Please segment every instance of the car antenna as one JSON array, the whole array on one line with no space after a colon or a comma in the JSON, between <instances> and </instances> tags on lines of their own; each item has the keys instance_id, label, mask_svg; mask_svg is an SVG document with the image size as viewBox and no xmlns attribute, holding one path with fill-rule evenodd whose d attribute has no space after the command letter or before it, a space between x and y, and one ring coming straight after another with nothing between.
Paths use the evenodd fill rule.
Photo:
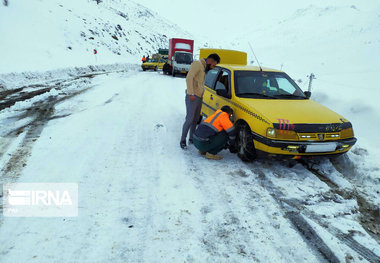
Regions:
<instances>
[{"instance_id":1,"label":"car antenna","mask_svg":"<svg viewBox=\"0 0 380 263\"><path fill-rule=\"evenodd\" d=\"M254 51L253 50L252 46L251 45L249 41L248 43L250 48L259 66L261 72L263 72L261 65L258 59L257 60L257 56L256 56Z\"/></svg>"}]
</instances>

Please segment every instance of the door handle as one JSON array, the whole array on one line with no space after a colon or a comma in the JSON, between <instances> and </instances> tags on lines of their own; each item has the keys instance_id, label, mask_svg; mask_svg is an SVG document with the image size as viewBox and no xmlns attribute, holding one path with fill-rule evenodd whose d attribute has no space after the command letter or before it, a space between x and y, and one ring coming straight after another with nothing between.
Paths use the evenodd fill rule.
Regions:
<instances>
[{"instance_id":1,"label":"door handle","mask_svg":"<svg viewBox=\"0 0 380 263\"><path fill-rule=\"evenodd\" d=\"M213 100L213 96L211 95L210 94L210 99Z\"/></svg>"}]
</instances>

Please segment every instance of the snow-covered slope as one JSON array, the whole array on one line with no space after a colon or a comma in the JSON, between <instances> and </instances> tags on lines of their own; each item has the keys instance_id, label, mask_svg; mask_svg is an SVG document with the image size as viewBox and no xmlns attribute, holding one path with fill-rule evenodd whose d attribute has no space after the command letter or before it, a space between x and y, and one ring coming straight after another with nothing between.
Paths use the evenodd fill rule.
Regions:
<instances>
[{"instance_id":1,"label":"snow-covered slope","mask_svg":"<svg viewBox=\"0 0 380 263\"><path fill-rule=\"evenodd\" d=\"M43 70L71 66L82 66L90 64L100 64L120 62L139 62L142 56L156 52L159 47L168 47L168 39L172 37L180 37L189 38L191 35L159 15L135 2L127 0L104 0L99 4L92 0L21 0L19 1L11 1L8 7L0 6L0 73L15 71L36 70ZM96 59L92 49L97 49Z\"/></svg>"},{"instance_id":2,"label":"snow-covered slope","mask_svg":"<svg viewBox=\"0 0 380 263\"><path fill-rule=\"evenodd\" d=\"M354 75L355 84L362 83L362 75L358 78L358 74L380 72L380 66L378 62L380 58L380 52L376 52L380 46L380 4L371 6L368 1L360 5L329 5L321 3L317 5L311 5L306 8L296 10L289 18L276 22L259 20L252 30L243 34L235 41L234 46L249 51L248 40L252 43L259 58L264 65L279 68L283 67L288 73L301 73L305 76L311 72L331 76L335 79L344 75ZM251 54L251 60L255 60Z\"/></svg>"}]
</instances>

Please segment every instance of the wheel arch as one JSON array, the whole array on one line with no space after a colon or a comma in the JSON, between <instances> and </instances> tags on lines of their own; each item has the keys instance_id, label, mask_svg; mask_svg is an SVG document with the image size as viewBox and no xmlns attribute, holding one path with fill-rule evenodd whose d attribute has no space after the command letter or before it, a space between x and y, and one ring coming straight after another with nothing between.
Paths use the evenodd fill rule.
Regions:
<instances>
[{"instance_id":1,"label":"wheel arch","mask_svg":"<svg viewBox=\"0 0 380 263\"><path fill-rule=\"evenodd\" d=\"M243 119L240 119L238 120L234 123L235 127L241 127L243 125L247 125L251 130L252 132L252 128L247 121Z\"/></svg>"}]
</instances>

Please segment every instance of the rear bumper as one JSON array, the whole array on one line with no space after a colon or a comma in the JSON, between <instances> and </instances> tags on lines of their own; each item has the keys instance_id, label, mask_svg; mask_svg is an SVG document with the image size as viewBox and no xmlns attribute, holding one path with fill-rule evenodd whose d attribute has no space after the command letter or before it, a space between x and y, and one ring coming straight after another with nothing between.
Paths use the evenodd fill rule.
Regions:
<instances>
[{"instance_id":1,"label":"rear bumper","mask_svg":"<svg viewBox=\"0 0 380 263\"><path fill-rule=\"evenodd\" d=\"M142 65L142 67L141 65L142 69L154 69L157 67L155 66L146 66Z\"/></svg>"},{"instance_id":2,"label":"rear bumper","mask_svg":"<svg viewBox=\"0 0 380 263\"><path fill-rule=\"evenodd\" d=\"M286 141L270 139L262 136L255 133L252 133L256 149L262 152L266 152L268 154L283 155L300 156L298 155L307 156L311 156L332 155L341 154L346 152L355 144L357 140L355 137L347 139L338 140L320 141Z\"/></svg>"}]
</instances>

